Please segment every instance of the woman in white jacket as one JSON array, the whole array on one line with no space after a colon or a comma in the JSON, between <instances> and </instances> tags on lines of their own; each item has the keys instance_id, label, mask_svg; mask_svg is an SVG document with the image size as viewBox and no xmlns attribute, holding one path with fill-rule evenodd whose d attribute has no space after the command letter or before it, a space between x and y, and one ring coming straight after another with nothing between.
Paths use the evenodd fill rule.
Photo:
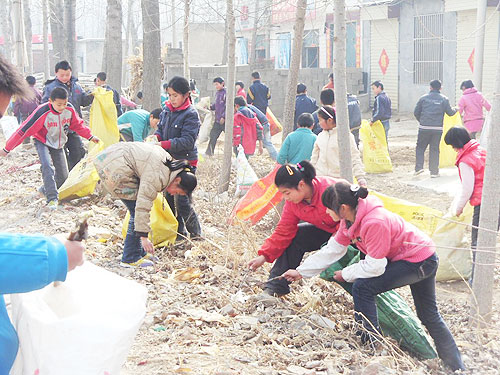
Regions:
<instances>
[{"instance_id":1,"label":"woman in white jacket","mask_svg":"<svg viewBox=\"0 0 500 375\"><path fill-rule=\"evenodd\" d=\"M312 153L311 162L314 166L319 176L323 176L340 177L340 158L338 144L338 135L336 121L336 113L334 108L330 106L323 106L318 111L319 126L324 130L319 133ZM351 152L351 156L353 168L353 174L360 186L366 187L366 183L364 167L361 161L360 154L353 135L349 132L349 139Z\"/></svg>"}]
</instances>

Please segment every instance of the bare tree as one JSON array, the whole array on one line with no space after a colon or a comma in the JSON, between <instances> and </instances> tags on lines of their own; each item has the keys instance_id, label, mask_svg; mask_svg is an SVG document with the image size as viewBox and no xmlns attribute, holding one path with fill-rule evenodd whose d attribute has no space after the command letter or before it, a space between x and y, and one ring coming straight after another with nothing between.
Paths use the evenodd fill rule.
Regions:
<instances>
[{"instance_id":1,"label":"bare tree","mask_svg":"<svg viewBox=\"0 0 500 375\"><path fill-rule=\"evenodd\" d=\"M27 55L27 61L28 65L27 72L31 74L33 71L33 64L32 41L32 30L31 13L30 0L23 0L22 2L24 21L25 40L25 44Z\"/></svg>"},{"instance_id":2,"label":"bare tree","mask_svg":"<svg viewBox=\"0 0 500 375\"><path fill-rule=\"evenodd\" d=\"M500 163L500 149L497 135L500 130L500 54L497 54L497 69L495 87L493 98L490 128L487 149L487 153L482 196L478 236L477 251L475 258L473 283L472 287L474 299L471 300L471 309L470 322L472 326L487 327L491 320L493 292L494 286L494 272L497 258L495 252L487 249L495 249L497 244L500 197Z\"/></svg>"},{"instance_id":3,"label":"bare tree","mask_svg":"<svg viewBox=\"0 0 500 375\"><path fill-rule=\"evenodd\" d=\"M4 37L4 47L6 56L9 61L12 59L13 51L13 32L11 24L11 15L10 17L11 2L10 0L6 0L6 3L0 6L0 21L1 31Z\"/></svg>"},{"instance_id":4,"label":"bare tree","mask_svg":"<svg viewBox=\"0 0 500 375\"><path fill-rule=\"evenodd\" d=\"M141 0L143 28L143 92L144 96L143 103L143 107L147 110L152 110L160 105L160 95L161 69L161 59L160 55L161 51L160 38L159 2L159 0Z\"/></svg>"},{"instance_id":5,"label":"bare tree","mask_svg":"<svg viewBox=\"0 0 500 375\"><path fill-rule=\"evenodd\" d=\"M253 26L251 41L250 49L251 49L249 65L250 67L250 72L253 72L255 70L256 58L256 48L257 34L259 25L260 15L260 1L256 0L255 3L254 21Z\"/></svg>"},{"instance_id":6,"label":"bare tree","mask_svg":"<svg viewBox=\"0 0 500 375\"><path fill-rule=\"evenodd\" d=\"M107 57L105 70L107 74L107 80L111 87L115 88L121 94L122 78L122 8L120 0L107 0L107 13L106 32L107 36L106 43Z\"/></svg>"},{"instance_id":7,"label":"bare tree","mask_svg":"<svg viewBox=\"0 0 500 375\"><path fill-rule=\"evenodd\" d=\"M66 58L72 65L73 75L77 75L78 66L76 59L76 28L75 24L76 18L76 0L64 0L64 23L63 21L64 29L64 54Z\"/></svg>"},{"instance_id":8,"label":"bare tree","mask_svg":"<svg viewBox=\"0 0 500 375\"><path fill-rule=\"evenodd\" d=\"M236 66L236 61L235 48L236 44L235 29L235 20L233 4L233 0L227 0L226 18L228 46L228 59L226 87L227 88L226 97L225 137L224 140L224 157L219 181L218 192L219 194L228 190L230 178L231 166L231 160L233 151L232 142L233 135L234 113L235 82Z\"/></svg>"},{"instance_id":9,"label":"bare tree","mask_svg":"<svg viewBox=\"0 0 500 375\"><path fill-rule=\"evenodd\" d=\"M49 54L48 31L49 21L48 4L48 0L42 0L42 15L43 19L42 22L43 46L43 56L44 78L46 80L48 80L50 76L50 63Z\"/></svg>"},{"instance_id":10,"label":"bare tree","mask_svg":"<svg viewBox=\"0 0 500 375\"><path fill-rule=\"evenodd\" d=\"M295 96L298 79L302 49L307 0L298 0L297 4L296 17L294 29L293 45L288 78L284 109L284 127L282 136L284 140L289 133L293 131L295 106Z\"/></svg>"},{"instance_id":11,"label":"bare tree","mask_svg":"<svg viewBox=\"0 0 500 375\"><path fill-rule=\"evenodd\" d=\"M13 0L12 5L12 14L14 22L14 34L15 50L16 64L19 70L24 73L25 62L24 45L23 26L22 9L22 5L21 0Z\"/></svg>"},{"instance_id":12,"label":"bare tree","mask_svg":"<svg viewBox=\"0 0 500 375\"><path fill-rule=\"evenodd\" d=\"M64 28L63 24L64 20L63 6L64 4L63 0L49 0L50 18L50 24L52 39L52 54L56 60L62 60L64 57Z\"/></svg>"},{"instance_id":13,"label":"bare tree","mask_svg":"<svg viewBox=\"0 0 500 375\"><path fill-rule=\"evenodd\" d=\"M353 182L351 153L350 146L350 135L347 100L346 67L346 19L345 0L334 0L334 54L335 52L334 61L335 91L336 119L338 136L340 171L341 177L351 182Z\"/></svg>"},{"instance_id":14,"label":"bare tree","mask_svg":"<svg viewBox=\"0 0 500 375\"><path fill-rule=\"evenodd\" d=\"M184 63L183 69L184 77L189 80L190 79L189 56L189 28L190 6L191 0L184 0L184 14L183 37L183 65Z\"/></svg>"},{"instance_id":15,"label":"bare tree","mask_svg":"<svg viewBox=\"0 0 500 375\"><path fill-rule=\"evenodd\" d=\"M175 0L171 0L171 12L172 36L172 48L178 48L177 41L176 27L175 25L177 20L176 19L176 5Z\"/></svg>"}]
</instances>

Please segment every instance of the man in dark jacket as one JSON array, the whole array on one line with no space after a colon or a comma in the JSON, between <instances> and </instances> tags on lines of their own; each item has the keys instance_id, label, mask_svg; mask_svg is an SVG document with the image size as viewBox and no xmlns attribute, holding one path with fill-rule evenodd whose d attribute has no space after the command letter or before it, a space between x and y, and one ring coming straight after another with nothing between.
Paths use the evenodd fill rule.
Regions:
<instances>
[{"instance_id":1,"label":"man in dark jacket","mask_svg":"<svg viewBox=\"0 0 500 375\"><path fill-rule=\"evenodd\" d=\"M56 79L46 81L42 99L42 103L47 102L53 89L57 87L63 87L68 91L69 95L68 100L74 107L80 118L82 119L81 106L85 107L91 104L93 100L93 96L90 94L86 94L78 82L77 78L72 76L72 68L68 61L59 61L55 66ZM71 170L85 155L85 150L80 136L72 131L68 131L68 139L65 148L68 164L68 169Z\"/></svg>"},{"instance_id":2,"label":"man in dark jacket","mask_svg":"<svg viewBox=\"0 0 500 375\"><path fill-rule=\"evenodd\" d=\"M248 104L252 104L258 108L262 113L266 114L267 109L271 96L269 88L261 82L260 77L260 72L253 72L252 75L253 84L249 87L247 95L247 100Z\"/></svg>"},{"instance_id":3,"label":"man in dark jacket","mask_svg":"<svg viewBox=\"0 0 500 375\"><path fill-rule=\"evenodd\" d=\"M112 91L113 93L113 101L115 104L117 113L117 117L121 116L123 112L122 111L121 101L120 99L121 97L117 90L114 89L106 83L107 78L107 74L104 72L99 72L96 77L95 82L96 86L105 88L108 91Z\"/></svg>"},{"instance_id":4,"label":"man in dark jacket","mask_svg":"<svg viewBox=\"0 0 500 375\"><path fill-rule=\"evenodd\" d=\"M370 124L372 124L377 121L381 121L384 127L386 138L387 143L388 141L388 134L390 127L389 121L392 115L391 108L391 101L385 92L383 83L380 81L374 81L371 86L373 94L375 95L374 104L372 112L372 118Z\"/></svg>"},{"instance_id":5,"label":"man in dark jacket","mask_svg":"<svg viewBox=\"0 0 500 375\"><path fill-rule=\"evenodd\" d=\"M298 128L297 121L299 116L304 113L308 113L313 114L318 108L318 106L315 99L307 95L307 88L305 84L299 83L297 86L297 92L295 105L294 124L294 130Z\"/></svg>"},{"instance_id":6,"label":"man in dark jacket","mask_svg":"<svg viewBox=\"0 0 500 375\"><path fill-rule=\"evenodd\" d=\"M209 136L209 141L206 152L206 156L213 156L216 145L218 138L225 128L226 104L226 93L225 82L222 77L216 77L213 81L216 91L215 99L215 103L211 105L210 109L215 111L215 120Z\"/></svg>"},{"instance_id":7,"label":"man in dark jacket","mask_svg":"<svg viewBox=\"0 0 500 375\"><path fill-rule=\"evenodd\" d=\"M247 104L248 108L254 112L257 117L263 128L263 144L269 153L270 156L273 161L277 161L278 153L274 146L272 142L272 137L270 131L270 125L266 115L253 105Z\"/></svg>"},{"instance_id":8,"label":"man in dark jacket","mask_svg":"<svg viewBox=\"0 0 500 375\"><path fill-rule=\"evenodd\" d=\"M431 178L439 177L439 146L442 135L444 114L452 116L457 112L451 108L448 98L440 93L441 87L441 81L437 80L430 81L430 92L419 99L414 110L414 114L419 123L419 128L416 149L416 156L415 175L423 174L424 155L428 145L429 147L429 167L431 174Z\"/></svg>"}]
</instances>

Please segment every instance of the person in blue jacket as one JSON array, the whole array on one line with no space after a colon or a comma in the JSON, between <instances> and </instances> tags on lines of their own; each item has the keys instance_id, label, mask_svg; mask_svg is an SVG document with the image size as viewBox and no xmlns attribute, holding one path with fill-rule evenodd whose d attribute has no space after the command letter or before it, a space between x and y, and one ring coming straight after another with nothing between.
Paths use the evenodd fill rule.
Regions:
<instances>
[{"instance_id":1,"label":"person in blue jacket","mask_svg":"<svg viewBox=\"0 0 500 375\"><path fill-rule=\"evenodd\" d=\"M385 92L383 83L380 81L374 81L371 85L372 91L375 96L370 125L377 121L381 121L383 125L387 142L388 140L388 134L390 127L390 123L389 121L392 115L391 108L391 101Z\"/></svg>"},{"instance_id":2,"label":"person in blue jacket","mask_svg":"<svg viewBox=\"0 0 500 375\"><path fill-rule=\"evenodd\" d=\"M251 74L253 83L248 89L247 96L247 100L248 104L252 104L258 108L262 112L266 115L267 108L269 104L269 101L271 98L270 88L261 82L260 72L254 72Z\"/></svg>"},{"instance_id":3,"label":"person in blue jacket","mask_svg":"<svg viewBox=\"0 0 500 375\"><path fill-rule=\"evenodd\" d=\"M318 110L318 106L315 99L307 95L307 88L305 84L299 83L297 86L297 92L295 104L294 125L294 130L298 129L298 119L303 113L307 113L311 114Z\"/></svg>"},{"instance_id":4,"label":"person in blue jacket","mask_svg":"<svg viewBox=\"0 0 500 375\"><path fill-rule=\"evenodd\" d=\"M196 145L196 141L201 125L198 113L191 102L190 95L190 85L188 80L183 77L176 76L171 79L168 84L168 90L169 100L165 103L165 107L160 116L160 120L157 131L155 133L162 147L171 154L173 158L180 160L188 160L192 172L195 173L198 161L198 151ZM201 228L198 217L188 196L175 196L165 193L165 196L173 212L176 216L179 224L178 229L178 239L186 238L189 232L191 239L197 239L201 237Z\"/></svg>"},{"instance_id":5,"label":"person in blue jacket","mask_svg":"<svg viewBox=\"0 0 500 375\"><path fill-rule=\"evenodd\" d=\"M68 61L62 60L55 65L55 79L46 81L42 98L42 103L48 102L52 90L57 87L63 87L69 92L68 100L74 107L80 118L82 118L81 107L89 106L93 100L93 96L86 93L78 82L78 78L72 76L72 67ZM80 136L72 131L68 131L68 139L65 148L68 164L68 169L71 170L85 155L85 150Z\"/></svg>"},{"instance_id":6,"label":"person in blue jacket","mask_svg":"<svg viewBox=\"0 0 500 375\"><path fill-rule=\"evenodd\" d=\"M150 112L143 109L139 109L128 111L120 116L117 121L121 139L128 142L134 141L135 142L142 142L157 130L162 110L160 107Z\"/></svg>"}]
</instances>

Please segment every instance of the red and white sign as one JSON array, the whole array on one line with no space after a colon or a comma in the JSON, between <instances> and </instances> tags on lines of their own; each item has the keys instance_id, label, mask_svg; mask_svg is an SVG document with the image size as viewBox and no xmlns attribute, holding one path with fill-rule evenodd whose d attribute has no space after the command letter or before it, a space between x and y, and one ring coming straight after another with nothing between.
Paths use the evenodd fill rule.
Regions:
<instances>
[{"instance_id":1,"label":"red and white sign","mask_svg":"<svg viewBox=\"0 0 500 375\"><path fill-rule=\"evenodd\" d=\"M474 47L467 61L471 70L471 72L474 72L474 62L475 50Z\"/></svg>"},{"instance_id":2,"label":"red and white sign","mask_svg":"<svg viewBox=\"0 0 500 375\"><path fill-rule=\"evenodd\" d=\"M389 65L389 59L388 54L387 54L385 49L383 49L380 56L379 61L379 66L381 70L383 75L385 75Z\"/></svg>"}]
</instances>

